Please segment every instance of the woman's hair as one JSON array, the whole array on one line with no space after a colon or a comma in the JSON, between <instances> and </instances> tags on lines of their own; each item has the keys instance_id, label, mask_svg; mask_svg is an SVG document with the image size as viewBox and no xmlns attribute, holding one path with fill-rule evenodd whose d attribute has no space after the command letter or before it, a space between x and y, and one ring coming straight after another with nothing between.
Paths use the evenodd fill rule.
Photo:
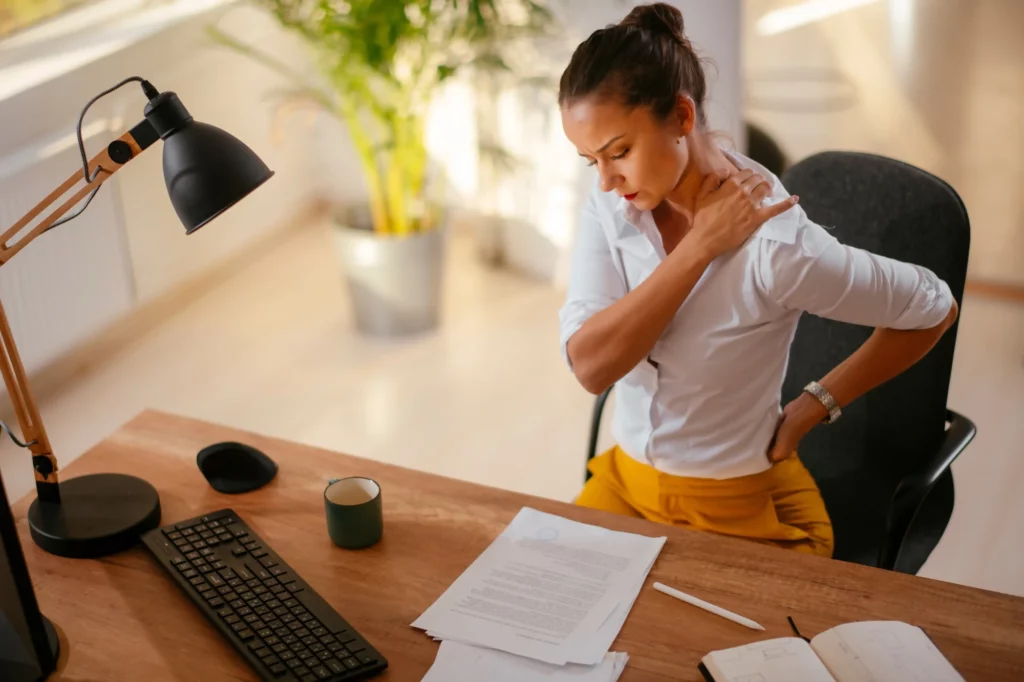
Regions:
<instances>
[{"instance_id":1,"label":"woman's hair","mask_svg":"<svg viewBox=\"0 0 1024 682\"><path fill-rule=\"evenodd\" d=\"M560 80L559 105L565 104L593 94L615 98L627 107L648 106L656 117L665 120L675 108L678 94L690 95L696 105L698 123L706 125L704 106L706 91L705 77L701 62L684 33L683 15L677 8L662 2L636 6L621 22L596 31L576 49Z\"/></svg>"}]
</instances>

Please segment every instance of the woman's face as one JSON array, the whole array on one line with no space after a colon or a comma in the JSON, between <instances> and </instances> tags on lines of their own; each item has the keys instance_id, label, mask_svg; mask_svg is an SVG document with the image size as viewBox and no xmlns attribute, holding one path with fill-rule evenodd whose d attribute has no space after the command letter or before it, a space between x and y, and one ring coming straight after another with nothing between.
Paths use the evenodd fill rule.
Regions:
<instances>
[{"instance_id":1,"label":"woman's face","mask_svg":"<svg viewBox=\"0 0 1024 682\"><path fill-rule=\"evenodd\" d=\"M588 97L565 104L561 110L563 129L567 137L588 164L597 167L602 191L617 193L630 201L640 210L651 210L661 204L678 185L688 161L688 151L684 137L693 127L688 125L685 102L681 103L682 109L663 121L655 118L647 106L629 108L607 98Z\"/></svg>"}]
</instances>

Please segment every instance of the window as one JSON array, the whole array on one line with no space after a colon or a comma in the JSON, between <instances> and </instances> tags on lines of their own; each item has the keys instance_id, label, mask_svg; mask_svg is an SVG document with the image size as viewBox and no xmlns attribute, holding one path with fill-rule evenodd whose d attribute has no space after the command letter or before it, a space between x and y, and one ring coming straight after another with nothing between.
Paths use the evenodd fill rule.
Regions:
<instances>
[{"instance_id":1,"label":"window","mask_svg":"<svg viewBox=\"0 0 1024 682\"><path fill-rule=\"evenodd\" d=\"M8 36L29 26L54 16L70 8L81 5L92 0L0 0L0 39Z\"/></svg>"}]
</instances>

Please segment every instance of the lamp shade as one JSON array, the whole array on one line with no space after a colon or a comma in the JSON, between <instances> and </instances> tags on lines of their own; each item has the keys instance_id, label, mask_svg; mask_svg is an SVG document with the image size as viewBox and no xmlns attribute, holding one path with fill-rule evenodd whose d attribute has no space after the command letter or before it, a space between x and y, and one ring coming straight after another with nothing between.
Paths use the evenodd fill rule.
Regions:
<instances>
[{"instance_id":1,"label":"lamp shade","mask_svg":"<svg viewBox=\"0 0 1024 682\"><path fill-rule=\"evenodd\" d=\"M167 190L176 213L189 234L197 230L236 203L269 179L274 174L249 147L230 134L214 126L195 121L173 92L164 92L153 98L146 106L145 116L164 143L163 170Z\"/></svg>"},{"instance_id":2,"label":"lamp shade","mask_svg":"<svg viewBox=\"0 0 1024 682\"><path fill-rule=\"evenodd\" d=\"M164 139L163 170L166 186L174 209L189 234L197 230L247 195L271 177L273 173L249 147L230 134L214 126L193 121Z\"/></svg>"}]
</instances>

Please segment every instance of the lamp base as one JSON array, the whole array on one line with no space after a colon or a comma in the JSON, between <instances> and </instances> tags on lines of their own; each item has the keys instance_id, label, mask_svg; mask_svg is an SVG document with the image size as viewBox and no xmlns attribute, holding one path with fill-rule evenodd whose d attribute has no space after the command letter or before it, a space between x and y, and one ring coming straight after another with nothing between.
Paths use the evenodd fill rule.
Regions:
<instances>
[{"instance_id":1,"label":"lamp base","mask_svg":"<svg viewBox=\"0 0 1024 682\"><path fill-rule=\"evenodd\" d=\"M31 504L28 515L31 536L38 546L49 553L70 558L93 558L113 554L129 548L137 542L141 534L159 526L161 513L159 495L154 487L143 479L123 474L105 473L81 476L60 483L61 503L57 504L36 500Z\"/></svg>"}]
</instances>

